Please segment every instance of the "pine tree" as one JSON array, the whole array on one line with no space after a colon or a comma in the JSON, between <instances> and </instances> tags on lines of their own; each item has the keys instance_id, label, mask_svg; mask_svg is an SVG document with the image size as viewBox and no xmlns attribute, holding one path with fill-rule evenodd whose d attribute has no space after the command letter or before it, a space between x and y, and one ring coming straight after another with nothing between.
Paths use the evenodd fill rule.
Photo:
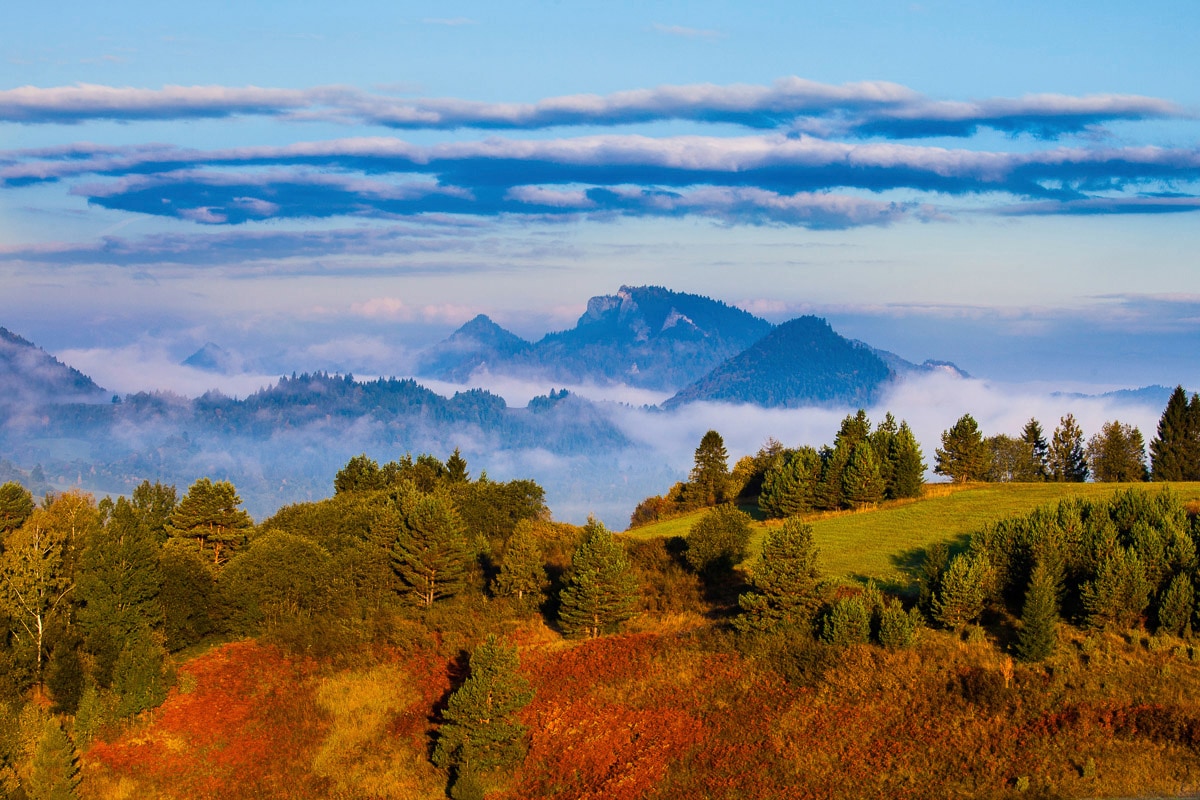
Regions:
<instances>
[{"instance_id":1,"label":"pine tree","mask_svg":"<svg viewBox=\"0 0 1200 800\"><path fill-rule=\"evenodd\" d=\"M1047 459L1048 461L1049 446L1045 438L1040 424L1035 418L1031 418L1023 428L1021 439L1029 446L1032 456L1032 462L1031 469L1034 476L1033 480L1045 480L1048 476Z\"/></svg>"},{"instance_id":2,"label":"pine tree","mask_svg":"<svg viewBox=\"0 0 1200 800\"><path fill-rule=\"evenodd\" d=\"M822 454L823 468L821 480L817 487L815 502L816 507L831 510L847 507L847 502L844 493L843 476L855 447L860 443L867 440L870 434L870 423L864 410L860 409L853 415L847 415L843 420L831 450L825 450Z\"/></svg>"},{"instance_id":3,"label":"pine tree","mask_svg":"<svg viewBox=\"0 0 1200 800\"><path fill-rule=\"evenodd\" d=\"M519 601L537 604L548 584L542 549L529 520L521 520L516 526L505 545L498 573L495 582L495 593L499 596L516 597Z\"/></svg>"},{"instance_id":4,"label":"pine tree","mask_svg":"<svg viewBox=\"0 0 1200 800\"><path fill-rule=\"evenodd\" d=\"M1158 612L1159 631L1178 636L1189 636L1192 628L1191 623L1195 605L1194 586L1186 572L1175 574L1159 601Z\"/></svg>"},{"instance_id":5,"label":"pine tree","mask_svg":"<svg viewBox=\"0 0 1200 800\"><path fill-rule=\"evenodd\" d=\"M952 559L941 578L938 591L934 594L932 603L935 618L946 627L960 632L967 624L981 616L994 584L994 572L990 563L981 555L962 554Z\"/></svg>"},{"instance_id":6,"label":"pine tree","mask_svg":"<svg viewBox=\"0 0 1200 800\"><path fill-rule=\"evenodd\" d=\"M710 430L704 434L694 454L694 466L689 478L690 488L700 505L707 506L717 505L725 500L726 488L729 479L728 468L728 456L722 437L714 430Z\"/></svg>"},{"instance_id":7,"label":"pine tree","mask_svg":"<svg viewBox=\"0 0 1200 800\"><path fill-rule=\"evenodd\" d=\"M34 754L28 780L27 793L31 800L73 800L78 797L77 789L81 780L75 747L57 719L52 717L46 723Z\"/></svg>"},{"instance_id":8,"label":"pine tree","mask_svg":"<svg viewBox=\"0 0 1200 800\"><path fill-rule=\"evenodd\" d=\"M860 596L838 598L831 606L828 614L823 621L821 637L827 644L838 646L868 643L870 636L870 623L871 613Z\"/></svg>"},{"instance_id":9,"label":"pine tree","mask_svg":"<svg viewBox=\"0 0 1200 800\"><path fill-rule=\"evenodd\" d=\"M893 474L888 499L915 498L920 496L924 485L924 475L927 468L921 450L907 422L902 421L892 444L890 459L893 465Z\"/></svg>"},{"instance_id":10,"label":"pine tree","mask_svg":"<svg viewBox=\"0 0 1200 800\"><path fill-rule=\"evenodd\" d=\"M1052 437L1048 457L1048 467L1050 479L1059 482L1084 482L1088 475L1088 468L1085 454L1083 433L1072 414L1068 414L1062 418Z\"/></svg>"},{"instance_id":11,"label":"pine tree","mask_svg":"<svg viewBox=\"0 0 1200 800\"><path fill-rule=\"evenodd\" d=\"M1132 550L1118 546L1115 551L1106 556L1101 563L1094 579L1082 585L1080 596L1088 623L1092 628L1125 630L1137 626L1148 605L1152 587L1140 558Z\"/></svg>"},{"instance_id":12,"label":"pine tree","mask_svg":"<svg viewBox=\"0 0 1200 800\"><path fill-rule=\"evenodd\" d=\"M398 508L393 507L384 513L396 530L392 558L393 567L417 605L427 608L439 599L455 595L464 588L472 553L465 537L464 525L449 499L439 494L427 494L412 489L400 495Z\"/></svg>"},{"instance_id":13,"label":"pine tree","mask_svg":"<svg viewBox=\"0 0 1200 800\"><path fill-rule=\"evenodd\" d=\"M987 470L987 450L976 422L971 415L965 414L951 428L942 434L942 447L935 450L936 458L935 473L947 476L957 483L981 480Z\"/></svg>"},{"instance_id":14,"label":"pine tree","mask_svg":"<svg viewBox=\"0 0 1200 800\"><path fill-rule=\"evenodd\" d=\"M1039 562L1032 572L1024 603L1016 648L1018 657L1023 661L1032 662L1043 661L1054 652L1059 618L1058 603L1058 583L1054 570L1043 562Z\"/></svg>"},{"instance_id":15,"label":"pine tree","mask_svg":"<svg viewBox=\"0 0 1200 800\"><path fill-rule=\"evenodd\" d=\"M433 760L438 766L456 769L459 773L508 768L520 763L525 757L527 728L517 720L517 715L532 699L534 694L528 682L519 672L518 650L490 635L471 653L468 678L450 697L442 715L443 723L438 730Z\"/></svg>"},{"instance_id":16,"label":"pine tree","mask_svg":"<svg viewBox=\"0 0 1200 800\"><path fill-rule=\"evenodd\" d=\"M219 566L227 560L230 553L242 546L253 523L247 512L239 507L242 502L233 485L227 481L212 482L209 478L202 478L193 484L173 512L167 530L170 535L193 543L202 553L211 548L213 565Z\"/></svg>"},{"instance_id":17,"label":"pine tree","mask_svg":"<svg viewBox=\"0 0 1200 800\"><path fill-rule=\"evenodd\" d=\"M1200 396L1193 394L1190 403L1183 386L1177 386L1169 399L1158 424L1156 436L1150 444L1152 477L1156 481L1192 481L1200 479Z\"/></svg>"},{"instance_id":18,"label":"pine tree","mask_svg":"<svg viewBox=\"0 0 1200 800\"><path fill-rule=\"evenodd\" d=\"M781 626L807 627L819 605L818 587L817 550L810 525L790 517L778 528L769 529L763 542L761 554L750 579L751 589L738 598L742 613L734 621L735 627L744 631L765 631Z\"/></svg>"},{"instance_id":19,"label":"pine tree","mask_svg":"<svg viewBox=\"0 0 1200 800\"><path fill-rule=\"evenodd\" d=\"M600 636L604 630L633 616L638 592L638 585L622 546L604 526L591 518L584 528L584 538L573 554L566 584L560 595L559 619L565 633L570 636L594 638Z\"/></svg>"},{"instance_id":20,"label":"pine tree","mask_svg":"<svg viewBox=\"0 0 1200 800\"><path fill-rule=\"evenodd\" d=\"M879 611L879 623L878 636L879 644L890 650L905 649L914 643L923 624L923 619L919 610L915 607L906 611L900 601L895 598L887 598Z\"/></svg>"},{"instance_id":21,"label":"pine tree","mask_svg":"<svg viewBox=\"0 0 1200 800\"><path fill-rule=\"evenodd\" d=\"M894 496L893 489L895 478L895 463L894 456L897 444L898 428L897 422L891 413L887 412L884 419L870 435L869 440L880 466L880 474L884 485L883 496L890 498Z\"/></svg>"},{"instance_id":22,"label":"pine tree","mask_svg":"<svg viewBox=\"0 0 1200 800\"><path fill-rule=\"evenodd\" d=\"M842 478L842 492L845 502L855 509L874 505L882 500L886 484L881 472L880 463L869 440L864 440L854 446Z\"/></svg>"},{"instance_id":23,"label":"pine tree","mask_svg":"<svg viewBox=\"0 0 1200 800\"><path fill-rule=\"evenodd\" d=\"M0 485L0 535L20 527L33 512L35 508L35 504L29 491L19 484L11 481Z\"/></svg>"}]
</instances>

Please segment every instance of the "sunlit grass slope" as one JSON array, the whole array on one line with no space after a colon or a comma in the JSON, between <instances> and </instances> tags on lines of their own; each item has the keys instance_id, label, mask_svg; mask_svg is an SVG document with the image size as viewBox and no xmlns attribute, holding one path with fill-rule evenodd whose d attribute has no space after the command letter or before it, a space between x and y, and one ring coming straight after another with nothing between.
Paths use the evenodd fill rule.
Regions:
<instances>
[{"instance_id":1,"label":"sunlit grass slope","mask_svg":"<svg viewBox=\"0 0 1200 800\"><path fill-rule=\"evenodd\" d=\"M940 542L961 548L971 533L989 523L1006 517L1025 514L1037 507L1073 495L1092 497L1104 496L1121 489L1136 488L1152 492L1162 491L1165 484L1059 483L993 484L958 486L935 484L927 486L923 499L888 503L865 511L808 515L820 552L820 564L826 575L860 580L868 578L901 585L911 582L910 570L919 562L921 552L929 545ZM630 530L628 535L638 538L684 536L704 512L699 512ZM1200 483L1173 483L1168 486L1186 501L1200 501ZM751 546L753 559L766 528L777 522L756 522Z\"/></svg>"}]
</instances>

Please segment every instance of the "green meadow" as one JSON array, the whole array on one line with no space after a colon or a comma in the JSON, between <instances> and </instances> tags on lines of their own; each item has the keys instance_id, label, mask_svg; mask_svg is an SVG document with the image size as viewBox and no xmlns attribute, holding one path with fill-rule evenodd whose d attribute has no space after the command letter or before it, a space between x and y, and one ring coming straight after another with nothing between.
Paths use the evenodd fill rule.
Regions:
<instances>
[{"instance_id":1,"label":"green meadow","mask_svg":"<svg viewBox=\"0 0 1200 800\"><path fill-rule=\"evenodd\" d=\"M813 525L823 571L830 577L859 581L870 579L901 589L913 582L913 572L919 565L926 547L943 541L956 550L965 547L970 535L992 521L1028 513L1036 507L1071 496L1102 497L1119 490L1134 488L1150 492L1174 491L1187 502L1200 502L1200 483L985 483L968 485L928 484L922 499L892 502L856 512L815 513L804 518ZM627 531L628 537L643 538L686 536L704 510ZM755 507L742 507L756 518L749 562L753 562L766 529L779 522L763 520Z\"/></svg>"}]
</instances>

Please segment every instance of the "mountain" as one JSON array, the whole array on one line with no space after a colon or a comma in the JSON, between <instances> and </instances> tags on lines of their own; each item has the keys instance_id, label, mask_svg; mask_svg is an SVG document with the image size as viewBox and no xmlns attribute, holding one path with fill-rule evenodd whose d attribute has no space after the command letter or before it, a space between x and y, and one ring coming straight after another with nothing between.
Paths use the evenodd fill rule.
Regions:
<instances>
[{"instance_id":1,"label":"mountain","mask_svg":"<svg viewBox=\"0 0 1200 800\"><path fill-rule=\"evenodd\" d=\"M895 374L886 361L869 348L838 335L823 318L803 316L780 325L748 349L723 363L700 380L684 388L663 405L669 409L689 402L715 401L787 408L824 405L866 406L876 399L882 388Z\"/></svg>"},{"instance_id":2,"label":"mountain","mask_svg":"<svg viewBox=\"0 0 1200 800\"><path fill-rule=\"evenodd\" d=\"M210 372L221 374L231 374L237 372L239 365L234 355L215 343L209 342L180 363L183 365Z\"/></svg>"},{"instance_id":3,"label":"mountain","mask_svg":"<svg viewBox=\"0 0 1200 800\"><path fill-rule=\"evenodd\" d=\"M528 353L532 344L498 325L487 316L480 314L462 326L449 337L425 351L420 358L417 371L419 375L460 382L466 382L475 370L513 363Z\"/></svg>"},{"instance_id":4,"label":"mountain","mask_svg":"<svg viewBox=\"0 0 1200 800\"><path fill-rule=\"evenodd\" d=\"M622 383L643 388L673 390L690 383L771 331L771 324L747 312L712 299L651 286L634 287L622 286L616 295L593 296L574 328L549 334L531 345L481 315L426 352L418 369L418 375L463 382L482 365L493 371L563 382Z\"/></svg>"},{"instance_id":5,"label":"mountain","mask_svg":"<svg viewBox=\"0 0 1200 800\"><path fill-rule=\"evenodd\" d=\"M103 400L107 393L80 371L66 365L29 341L0 326L0 385L5 388L0 394L0 404L14 406L20 404L55 402L93 402Z\"/></svg>"}]
</instances>

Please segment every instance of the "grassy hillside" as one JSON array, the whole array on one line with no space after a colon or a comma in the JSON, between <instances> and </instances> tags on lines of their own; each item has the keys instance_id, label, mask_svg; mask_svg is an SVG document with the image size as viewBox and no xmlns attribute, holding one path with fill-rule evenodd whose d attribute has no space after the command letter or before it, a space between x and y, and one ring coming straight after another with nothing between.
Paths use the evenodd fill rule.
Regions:
<instances>
[{"instance_id":1,"label":"grassy hillside","mask_svg":"<svg viewBox=\"0 0 1200 800\"><path fill-rule=\"evenodd\" d=\"M1072 483L990 483L962 486L938 484L928 485L921 500L886 503L876 508L857 512L819 513L807 517L814 527L822 571L829 576L857 579L871 578L887 584L902 586L910 582L909 570L919 563L922 551L932 543L944 542L961 549L970 534L992 521L1029 512L1036 507L1069 496L1103 497L1119 490L1134 487L1157 491L1162 484ZM706 512L697 512L625 532L638 539L687 535L690 528ZM1200 502L1200 483L1171 483L1169 488L1188 502ZM757 521L750 550L752 560L765 530L778 521Z\"/></svg>"}]
</instances>

